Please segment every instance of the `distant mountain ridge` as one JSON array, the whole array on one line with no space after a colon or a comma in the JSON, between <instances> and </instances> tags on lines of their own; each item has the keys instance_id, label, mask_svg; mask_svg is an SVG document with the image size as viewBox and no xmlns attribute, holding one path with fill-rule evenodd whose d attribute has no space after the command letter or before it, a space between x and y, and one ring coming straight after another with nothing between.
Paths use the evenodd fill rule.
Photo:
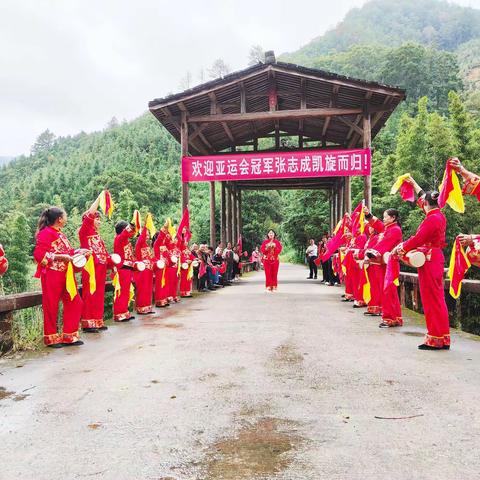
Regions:
<instances>
[{"instance_id":1,"label":"distant mountain ridge","mask_svg":"<svg viewBox=\"0 0 480 480\"><path fill-rule=\"evenodd\" d=\"M441 0L372 0L360 8L355 8L349 11L345 17L336 27L317 37L296 51L282 55L282 60L289 61L295 60L307 65L316 57L337 52L345 51L354 45L367 44L376 44L384 46L397 46L409 42L430 46L447 51L454 51L463 44L476 38L480 38L480 10L469 7L464 7Z\"/></svg>"},{"instance_id":2,"label":"distant mountain ridge","mask_svg":"<svg viewBox=\"0 0 480 480\"><path fill-rule=\"evenodd\" d=\"M0 166L8 163L16 157L6 156L0 156Z\"/></svg>"}]
</instances>

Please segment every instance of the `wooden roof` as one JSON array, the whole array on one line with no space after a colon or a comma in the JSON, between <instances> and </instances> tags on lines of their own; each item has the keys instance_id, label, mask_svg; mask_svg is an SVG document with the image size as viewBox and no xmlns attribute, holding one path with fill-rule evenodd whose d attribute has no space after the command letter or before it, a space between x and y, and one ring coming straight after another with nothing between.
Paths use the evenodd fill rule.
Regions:
<instances>
[{"instance_id":1,"label":"wooden roof","mask_svg":"<svg viewBox=\"0 0 480 480\"><path fill-rule=\"evenodd\" d=\"M285 136L301 136L305 141L316 140L323 142L324 146L333 145L349 148L354 148L362 145L362 129L363 113L368 112L371 117L372 139L377 134L400 102L404 100L406 95L404 90L387 85L351 78L324 71L276 61L272 63L261 63L177 94L149 102L149 109L155 116L179 142L181 137L181 119L189 123L189 154L207 154L219 152L241 145L254 144L258 138L272 136L273 132ZM273 89L276 94L277 102L273 109L268 99Z\"/></svg>"}]
</instances>

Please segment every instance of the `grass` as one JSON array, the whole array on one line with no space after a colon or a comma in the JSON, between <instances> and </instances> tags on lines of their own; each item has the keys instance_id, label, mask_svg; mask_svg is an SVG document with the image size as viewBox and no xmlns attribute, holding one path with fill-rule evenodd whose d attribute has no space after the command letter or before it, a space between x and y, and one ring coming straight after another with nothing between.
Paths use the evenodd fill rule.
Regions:
<instances>
[{"instance_id":1,"label":"grass","mask_svg":"<svg viewBox=\"0 0 480 480\"><path fill-rule=\"evenodd\" d=\"M12 325L12 329L13 351L30 351L39 349L42 345L43 331L43 316L41 307L34 307L27 309L18 311L14 313Z\"/></svg>"}]
</instances>

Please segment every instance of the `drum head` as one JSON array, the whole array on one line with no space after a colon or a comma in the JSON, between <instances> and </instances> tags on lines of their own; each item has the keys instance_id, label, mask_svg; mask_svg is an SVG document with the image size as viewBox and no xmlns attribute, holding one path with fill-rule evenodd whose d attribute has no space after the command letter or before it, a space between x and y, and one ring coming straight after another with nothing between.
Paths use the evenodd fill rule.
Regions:
<instances>
[{"instance_id":1,"label":"drum head","mask_svg":"<svg viewBox=\"0 0 480 480\"><path fill-rule=\"evenodd\" d=\"M135 264L136 269L140 272L144 271L146 267L145 263L141 261L137 262Z\"/></svg>"},{"instance_id":2,"label":"drum head","mask_svg":"<svg viewBox=\"0 0 480 480\"><path fill-rule=\"evenodd\" d=\"M183 262L181 266L184 270L188 269L188 263L184 262L184 264Z\"/></svg>"},{"instance_id":3,"label":"drum head","mask_svg":"<svg viewBox=\"0 0 480 480\"><path fill-rule=\"evenodd\" d=\"M406 256L410 265L416 268L420 268L421 267L425 264L425 255L423 252L417 251L411 251L406 254Z\"/></svg>"},{"instance_id":4,"label":"drum head","mask_svg":"<svg viewBox=\"0 0 480 480\"><path fill-rule=\"evenodd\" d=\"M158 260L156 265L157 265L158 270L159 269L161 269L165 268L165 262L162 258L162 260Z\"/></svg>"},{"instance_id":5,"label":"drum head","mask_svg":"<svg viewBox=\"0 0 480 480\"><path fill-rule=\"evenodd\" d=\"M113 264L117 265L121 263L121 258L119 254L115 253L114 253L112 254L111 255L111 259Z\"/></svg>"},{"instance_id":6,"label":"drum head","mask_svg":"<svg viewBox=\"0 0 480 480\"><path fill-rule=\"evenodd\" d=\"M173 263L177 263L178 259L177 256L173 255L171 256L171 260Z\"/></svg>"},{"instance_id":7,"label":"drum head","mask_svg":"<svg viewBox=\"0 0 480 480\"><path fill-rule=\"evenodd\" d=\"M84 255L80 254L75 254L72 258L72 262L75 267L78 268L83 268L85 265L87 261L86 257Z\"/></svg>"},{"instance_id":8,"label":"drum head","mask_svg":"<svg viewBox=\"0 0 480 480\"><path fill-rule=\"evenodd\" d=\"M383 260L384 264L387 264L390 256L392 254L389 252L385 252L383 255Z\"/></svg>"},{"instance_id":9,"label":"drum head","mask_svg":"<svg viewBox=\"0 0 480 480\"><path fill-rule=\"evenodd\" d=\"M199 261L197 260L193 260L192 264L194 268L195 267L198 267L199 265Z\"/></svg>"}]
</instances>

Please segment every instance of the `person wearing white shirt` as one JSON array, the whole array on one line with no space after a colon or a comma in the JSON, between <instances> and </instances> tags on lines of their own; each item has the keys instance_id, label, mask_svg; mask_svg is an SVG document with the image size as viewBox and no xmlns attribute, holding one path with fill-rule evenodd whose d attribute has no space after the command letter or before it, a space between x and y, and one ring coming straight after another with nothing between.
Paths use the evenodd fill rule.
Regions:
<instances>
[{"instance_id":1,"label":"person wearing white shirt","mask_svg":"<svg viewBox=\"0 0 480 480\"><path fill-rule=\"evenodd\" d=\"M317 279L318 268L315 261L318 257L318 248L316 244L314 239L310 239L310 243L306 250L306 254L309 266L310 272L308 279Z\"/></svg>"}]
</instances>

